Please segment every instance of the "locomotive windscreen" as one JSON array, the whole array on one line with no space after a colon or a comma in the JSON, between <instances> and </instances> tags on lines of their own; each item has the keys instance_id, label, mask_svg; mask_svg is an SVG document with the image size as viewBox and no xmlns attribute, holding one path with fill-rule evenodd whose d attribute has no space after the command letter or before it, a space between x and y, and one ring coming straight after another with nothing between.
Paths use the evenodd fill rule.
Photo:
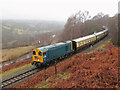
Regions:
<instances>
[{"instance_id":1,"label":"locomotive windscreen","mask_svg":"<svg viewBox=\"0 0 120 90\"><path fill-rule=\"evenodd\" d=\"M38 52L41 57L42 55L42 53L40 51Z\"/></svg>"},{"instance_id":2,"label":"locomotive windscreen","mask_svg":"<svg viewBox=\"0 0 120 90\"><path fill-rule=\"evenodd\" d=\"M36 55L36 53L37 52L33 51L33 55Z\"/></svg>"}]
</instances>

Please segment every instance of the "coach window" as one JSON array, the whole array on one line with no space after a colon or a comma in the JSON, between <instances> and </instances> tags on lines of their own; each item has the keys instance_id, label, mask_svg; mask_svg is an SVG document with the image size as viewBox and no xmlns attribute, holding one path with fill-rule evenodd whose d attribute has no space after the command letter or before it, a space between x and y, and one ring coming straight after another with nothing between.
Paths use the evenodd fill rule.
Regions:
<instances>
[{"instance_id":1,"label":"coach window","mask_svg":"<svg viewBox=\"0 0 120 90\"><path fill-rule=\"evenodd\" d=\"M84 43L85 45L85 40Z\"/></svg>"},{"instance_id":2,"label":"coach window","mask_svg":"<svg viewBox=\"0 0 120 90\"><path fill-rule=\"evenodd\" d=\"M81 42L83 46L84 44L83 40L82 42Z\"/></svg>"},{"instance_id":3,"label":"coach window","mask_svg":"<svg viewBox=\"0 0 120 90\"><path fill-rule=\"evenodd\" d=\"M41 56L42 56L42 54L39 50L38 54Z\"/></svg>"},{"instance_id":4,"label":"coach window","mask_svg":"<svg viewBox=\"0 0 120 90\"><path fill-rule=\"evenodd\" d=\"M81 43L79 43L79 46L81 46Z\"/></svg>"},{"instance_id":5,"label":"coach window","mask_svg":"<svg viewBox=\"0 0 120 90\"><path fill-rule=\"evenodd\" d=\"M88 40L88 44L90 42L89 38Z\"/></svg>"},{"instance_id":6,"label":"coach window","mask_svg":"<svg viewBox=\"0 0 120 90\"><path fill-rule=\"evenodd\" d=\"M85 45L85 40L84 43Z\"/></svg>"},{"instance_id":7,"label":"coach window","mask_svg":"<svg viewBox=\"0 0 120 90\"><path fill-rule=\"evenodd\" d=\"M33 51L33 55L36 55L36 53L37 52Z\"/></svg>"},{"instance_id":8,"label":"coach window","mask_svg":"<svg viewBox=\"0 0 120 90\"><path fill-rule=\"evenodd\" d=\"M87 43L89 43L89 40L87 40Z\"/></svg>"}]
</instances>

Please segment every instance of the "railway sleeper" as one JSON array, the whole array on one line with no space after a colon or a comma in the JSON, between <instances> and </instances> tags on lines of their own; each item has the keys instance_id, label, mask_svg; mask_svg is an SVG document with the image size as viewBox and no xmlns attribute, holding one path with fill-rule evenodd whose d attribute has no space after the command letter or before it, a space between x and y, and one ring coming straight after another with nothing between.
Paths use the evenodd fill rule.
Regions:
<instances>
[{"instance_id":1,"label":"railway sleeper","mask_svg":"<svg viewBox=\"0 0 120 90\"><path fill-rule=\"evenodd\" d=\"M3 85L2 83L1 87L5 86Z\"/></svg>"},{"instance_id":2,"label":"railway sleeper","mask_svg":"<svg viewBox=\"0 0 120 90\"><path fill-rule=\"evenodd\" d=\"M24 78L26 76L22 75L21 77Z\"/></svg>"},{"instance_id":3,"label":"railway sleeper","mask_svg":"<svg viewBox=\"0 0 120 90\"><path fill-rule=\"evenodd\" d=\"M8 81L6 82L10 84L12 82Z\"/></svg>"},{"instance_id":4,"label":"railway sleeper","mask_svg":"<svg viewBox=\"0 0 120 90\"><path fill-rule=\"evenodd\" d=\"M28 76L26 73L24 76Z\"/></svg>"},{"instance_id":5,"label":"railway sleeper","mask_svg":"<svg viewBox=\"0 0 120 90\"><path fill-rule=\"evenodd\" d=\"M3 86L6 86L8 84L6 83L2 83Z\"/></svg>"},{"instance_id":6,"label":"railway sleeper","mask_svg":"<svg viewBox=\"0 0 120 90\"><path fill-rule=\"evenodd\" d=\"M16 77L20 79L23 77Z\"/></svg>"},{"instance_id":7,"label":"railway sleeper","mask_svg":"<svg viewBox=\"0 0 120 90\"><path fill-rule=\"evenodd\" d=\"M11 82L15 82L16 81L12 79Z\"/></svg>"},{"instance_id":8,"label":"railway sleeper","mask_svg":"<svg viewBox=\"0 0 120 90\"><path fill-rule=\"evenodd\" d=\"M15 80L18 80L18 78L15 78Z\"/></svg>"}]
</instances>

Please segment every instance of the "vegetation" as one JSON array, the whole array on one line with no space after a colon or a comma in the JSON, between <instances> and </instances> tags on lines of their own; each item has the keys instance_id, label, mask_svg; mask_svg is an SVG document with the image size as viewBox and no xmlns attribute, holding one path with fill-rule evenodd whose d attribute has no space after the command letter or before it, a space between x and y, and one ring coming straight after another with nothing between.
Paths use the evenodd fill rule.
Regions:
<instances>
[{"instance_id":1,"label":"vegetation","mask_svg":"<svg viewBox=\"0 0 120 90\"><path fill-rule=\"evenodd\" d=\"M30 64L26 64L26 65L15 68L5 72L1 74L0 75L0 76L4 77L11 74L24 69L31 66L31 62Z\"/></svg>"},{"instance_id":2,"label":"vegetation","mask_svg":"<svg viewBox=\"0 0 120 90\"><path fill-rule=\"evenodd\" d=\"M93 53L97 50L98 51L106 49L105 46L109 44L111 42L111 38L107 40L102 44L98 46L97 47L97 48L91 51L87 52L87 54Z\"/></svg>"},{"instance_id":3,"label":"vegetation","mask_svg":"<svg viewBox=\"0 0 120 90\"><path fill-rule=\"evenodd\" d=\"M100 52L97 51L97 50L94 52L89 54L85 53L77 54L71 58L69 58L63 62L61 62L57 64L58 74L55 74L54 71L54 66L52 66L46 69L45 71L43 70L35 75L35 76L26 80L25 81L15 85L11 86L11 88L49 88L118 88L118 53L117 55L119 47L116 47L111 44L111 42L107 43L109 44L105 44L104 48L107 48ZM45 72L47 73L44 73Z\"/></svg>"},{"instance_id":4,"label":"vegetation","mask_svg":"<svg viewBox=\"0 0 120 90\"><path fill-rule=\"evenodd\" d=\"M63 74L58 74L58 76L57 80L60 79L65 79L69 78L69 75L71 74L65 73Z\"/></svg>"},{"instance_id":5,"label":"vegetation","mask_svg":"<svg viewBox=\"0 0 120 90\"><path fill-rule=\"evenodd\" d=\"M114 45L120 45L120 43L118 39L118 38L120 39L120 35L119 37L118 34L120 33L120 29L118 29L118 21L120 21L120 14L118 15L117 13L115 16L111 17L108 16L110 15L104 15L103 13L99 13L92 18L90 17L92 16L90 16L88 11L82 12L80 11L74 15L70 16L67 21L64 28L63 32L60 34L58 38L59 38L59 42L62 41L70 40L73 39L81 37L87 35L91 34L95 32L101 31L102 30L102 26L107 26L109 28L110 36L112 37L112 41Z\"/></svg>"},{"instance_id":6,"label":"vegetation","mask_svg":"<svg viewBox=\"0 0 120 90\"><path fill-rule=\"evenodd\" d=\"M57 84L58 80L63 80L64 78L64 80L69 78L70 74L68 73L64 73L62 74L58 74L56 78L55 76L54 79L52 76L48 78L45 82L42 82L39 86L39 83L36 87L35 85L35 88L49 88L51 84L52 86L52 83L50 83L51 80L55 80L56 82L54 84Z\"/></svg>"},{"instance_id":7,"label":"vegetation","mask_svg":"<svg viewBox=\"0 0 120 90\"><path fill-rule=\"evenodd\" d=\"M49 88L50 83L44 83L46 84L42 84L37 87L38 88Z\"/></svg>"},{"instance_id":8,"label":"vegetation","mask_svg":"<svg viewBox=\"0 0 120 90\"><path fill-rule=\"evenodd\" d=\"M24 60L14 63L4 66L1 68L0 69L1 72L0 73L3 73L7 71L11 70L15 68L21 67L25 65L29 65L32 61L32 59L27 59L25 60Z\"/></svg>"},{"instance_id":9,"label":"vegetation","mask_svg":"<svg viewBox=\"0 0 120 90\"><path fill-rule=\"evenodd\" d=\"M27 46L25 47L20 47L9 49L3 49L2 52L2 60L0 62L8 61L12 59L15 59L31 51L36 47L34 46Z\"/></svg>"},{"instance_id":10,"label":"vegetation","mask_svg":"<svg viewBox=\"0 0 120 90\"><path fill-rule=\"evenodd\" d=\"M120 46L120 14L117 14L113 17L109 18L109 24L110 34L112 38L112 41L114 45ZM118 26L118 24L119 24L119 25Z\"/></svg>"}]
</instances>

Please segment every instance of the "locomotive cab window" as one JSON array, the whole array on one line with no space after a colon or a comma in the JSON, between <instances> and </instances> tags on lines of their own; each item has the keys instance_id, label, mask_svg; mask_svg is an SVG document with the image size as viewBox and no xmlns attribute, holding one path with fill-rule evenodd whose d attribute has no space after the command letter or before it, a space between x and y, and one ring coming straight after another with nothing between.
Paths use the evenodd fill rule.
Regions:
<instances>
[{"instance_id":1,"label":"locomotive cab window","mask_svg":"<svg viewBox=\"0 0 120 90\"><path fill-rule=\"evenodd\" d=\"M37 52L33 51L33 55L36 55L36 53Z\"/></svg>"},{"instance_id":2,"label":"locomotive cab window","mask_svg":"<svg viewBox=\"0 0 120 90\"><path fill-rule=\"evenodd\" d=\"M45 53L44 51L43 56L46 55L46 51Z\"/></svg>"},{"instance_id":3,"label":"locomotive cab window","mask_svg":"<svg viewBox=\"0 0 120 90\"><path fill-rule=\"evenodd\" d=\"M39 50L38 54L41 56L42 56L42 54Z\"/></svg>"}]
</instances>

